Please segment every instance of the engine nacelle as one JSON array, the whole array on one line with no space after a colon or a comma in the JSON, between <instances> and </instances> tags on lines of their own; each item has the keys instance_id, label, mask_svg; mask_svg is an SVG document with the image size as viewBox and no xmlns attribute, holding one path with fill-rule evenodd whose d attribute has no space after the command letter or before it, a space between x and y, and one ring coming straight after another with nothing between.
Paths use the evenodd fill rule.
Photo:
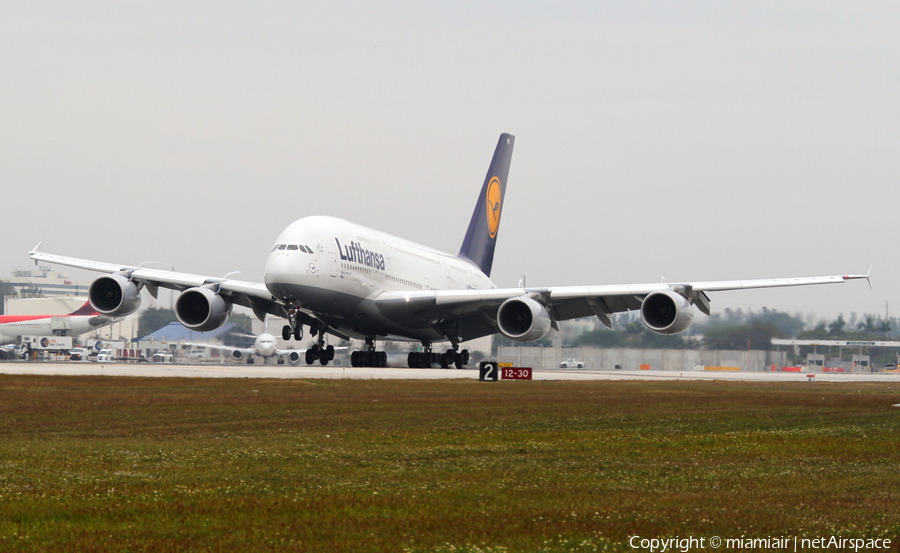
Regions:
<instances>
[{"instance_id":1,"label":"engine nacelle","mask_svg":"<svg viewBox=\"0 0 900 553\"><path fill-rule=\"evenodd\" d=\"M244 356L244 352L240 350L234 349L236 350L232 350L232 358L236 360L241 360Z\"/></svg>"},{"instance_id":2,"label":"engine nacelle","mask_svg":"<svg viewBox=\"0 0 900 553\"><path fill-rule=\"evenodd\" d=\"M89 288L88 295L91 306L99 313L105 315L113 317L123 317L135 312L139 308L141 301L139 290L133 282L121 274L111 274L102 276L93 281Z\"/></svg>"},{"instance_id":3,"label":"engine nacelle","mask_svg":"<svg viewBox=\"0 0 900 553\"><path fill-rule=\"evenodd\" d=\"M204 287L196 287L183 291L175 303L175 313L180 322L187 328L194 331L202 332L214 330L220 327L226 322L231 311L231 304L211 289Z\"/></svg>"},{"instance_id":4,"label":"engine nacelle","mask_svg":"<svg viewBox=\"0 0 900 553\"><path fill-rule=\"evenodd\" d=\"M289 362L292 363L298 363L300 359L300 353L296 351L291 351L288 355Z\"/></svg>"},{"instance_id":5,"label":"engine nacelle","mask_svg":"<svg viewBox=\"0 0 900 553\"><path fill-rule=\"evenodd\" d=\"M656 333L664 335L673 335L683 332L691 325L693 318L693 313L690 301L684 296L671 289L650 293L643 301L640 308L642 320L646 326Z\"/></svg>"},{"instance_id":6,"label":"engine nacelle","mask_svg":"<svg viewBox=\"0 0 900 553\"><path fill-rule=\"evenodd\" d=\"M522 296L517 298L510 298L503 303L498 310L497 319L498 325L502 333L507 337L511 339L524 342L537 340L545 336L551 327L551 318L545 307L537 301L527 296Z\"/></svg>"}]
</instances>

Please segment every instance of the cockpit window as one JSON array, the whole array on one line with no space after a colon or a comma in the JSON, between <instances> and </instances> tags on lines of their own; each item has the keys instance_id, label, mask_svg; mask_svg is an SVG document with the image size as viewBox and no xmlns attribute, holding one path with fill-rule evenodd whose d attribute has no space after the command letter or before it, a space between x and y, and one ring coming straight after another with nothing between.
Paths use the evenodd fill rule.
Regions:
<instances>
[{"instance_id":1,"label":"cockpit window","mask_svg":"<svg viewBox=\"0 0 900 553\"><path fill-rule=\"evenodd\" d=\"M285 250L287 246L285 244L282 244L278 245L278 250Z\"/></svg>"},{"instance_id":2,"label":"cockpit window","mask_svg":"<svg viewBox=\"0 0 900 553\"><path fill-rule=\"evenodd\" d=\"M277 244L275 245L274 245L271 251L273 252L277 250L278 248L278 244Z\"/></svg>"},{"instance_id":3,"label":"cockpit window","mask_svg":"<svg viewBox=\"0 0 900 553\"><path fill-rule=\"evenodd\" d=\"M304 245L300 247L307 253L312 254L314 253L312 249L308 246Z\"/></svg>"},{"instance_id":4,"label":"cockpit window","mask_svg":"<svg viewBox=\"0 0 900 553\"><path fill-rule=\"evenodd\" d=\"M288 245L287 249L291 251L294 251L299 249L298 245Z\"/></svg>"}]
</instances>

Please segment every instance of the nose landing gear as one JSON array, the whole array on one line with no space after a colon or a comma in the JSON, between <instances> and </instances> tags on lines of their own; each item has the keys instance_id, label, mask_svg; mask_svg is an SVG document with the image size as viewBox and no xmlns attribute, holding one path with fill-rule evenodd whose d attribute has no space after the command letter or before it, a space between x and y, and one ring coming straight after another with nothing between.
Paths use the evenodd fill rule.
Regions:
<instances>
[{"instance_id":1,"label":"nose landing gear","mask_svg":"<svg viewBox=\"0 0 900 553\"><path fill-rule=\"evenodd\" d=\"M335 350L333 346L324 344L325 332L325 327L316 320L309 320L311 318L292 306L288 311L288 318L289 324L283 326L282 331L282 338L286 341L290 341L292 337L297 341L301 341L304 335L303 326L303 321L305 320L309 321L310 332L312 336L317 336L317 343L305 351L305 359L307 364L311 365L317 360L324 366L334 359L335 355Z\"/></svg>"}]
</instances>

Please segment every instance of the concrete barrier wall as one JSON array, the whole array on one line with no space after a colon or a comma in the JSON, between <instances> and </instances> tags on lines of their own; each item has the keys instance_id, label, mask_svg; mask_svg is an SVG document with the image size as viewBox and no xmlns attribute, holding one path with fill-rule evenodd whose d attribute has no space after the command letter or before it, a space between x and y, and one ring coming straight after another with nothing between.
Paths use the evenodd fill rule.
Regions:
<instances>
[{"instance_id":1,"label":"concrete barrier wall","mask_svg":"<svg viewBox=\"0 0 900 553\"><path fill-rule=\"evenodd\" d=\"M760 371L769 370L774 365L779 367L786 364L787 352L753 350L748 351L680 350L667 350L612 348L548 348L515 346L499 348L499 362L512 363L516 366L547 369L558 368L560 363L570 358L584 362L586 369L614 370L618 367L624 370L639 370L643 364L654 370L685 371L699 369L703 367L737 367L743 370Z\"/></svg>"}]
</instances>

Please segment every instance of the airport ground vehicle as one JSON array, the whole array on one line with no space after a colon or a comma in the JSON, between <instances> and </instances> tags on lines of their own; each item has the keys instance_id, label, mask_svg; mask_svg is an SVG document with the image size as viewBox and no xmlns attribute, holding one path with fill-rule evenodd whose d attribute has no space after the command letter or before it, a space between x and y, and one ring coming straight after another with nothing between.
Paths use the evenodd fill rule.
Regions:
<instances>
[{"instance_id":1,"label":"airport ground vehicle","mask_svg":"<svg viewBox=\"0 0 900 553\"><path fill-rule=\"evenodd\" d=\"M174 358L172 354L167 352L158 352L152 355L152 363L172 363Z\"/></svg>"},{"instance_id":2,"label":"airport ground vehicle","mask_svg":"<svg viewBox=\"0 0 900 553\"><path fill-rule=\"evenodd\" d=\"M69 359L73 361L87 361L90 356L90 350L81 347L69 350Z\"/></svg>"},{"instance_id":3,"label":"airport ground vehicle","mask_svg":"<svg viewBox=\"0 0 900 553\"><path fill-rule=\"evenodd\" d=\"M570 358L560 363L560 368L584 368L584 361L580 361Z\"/></svg>"},{"instance_id":4,"label":"airport ground vehicle","mask_svg":"<svg viewBox=\"0 0 900 553\"><path fill-rule=\"evenodd\" d=\"M96 362L114 362L117 360L113 350L109 349L101 349L98 354L96 358Z\"/></svg>"}]
</instances>

